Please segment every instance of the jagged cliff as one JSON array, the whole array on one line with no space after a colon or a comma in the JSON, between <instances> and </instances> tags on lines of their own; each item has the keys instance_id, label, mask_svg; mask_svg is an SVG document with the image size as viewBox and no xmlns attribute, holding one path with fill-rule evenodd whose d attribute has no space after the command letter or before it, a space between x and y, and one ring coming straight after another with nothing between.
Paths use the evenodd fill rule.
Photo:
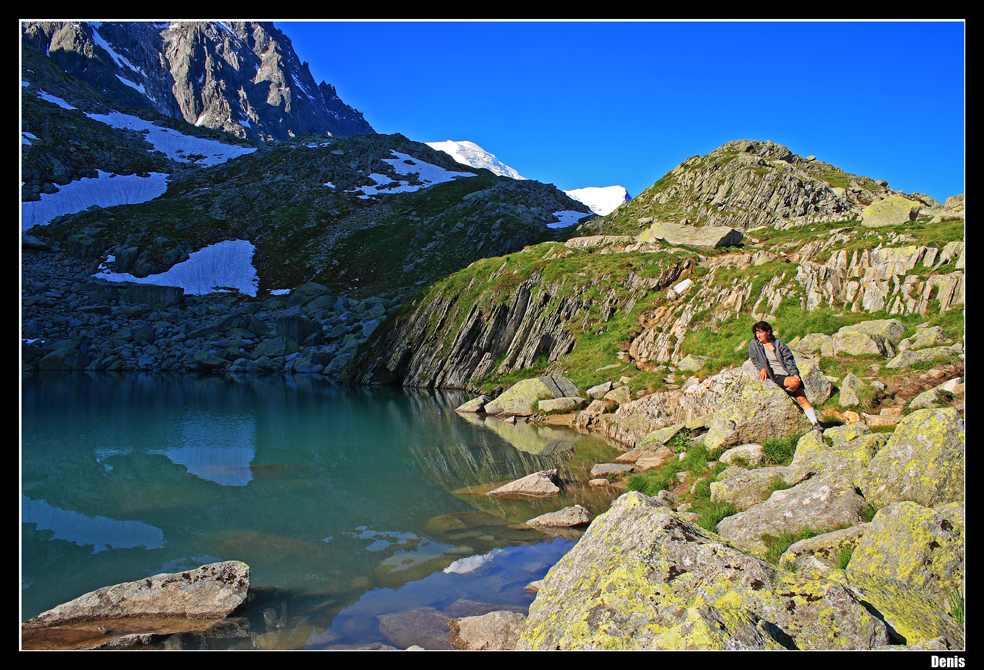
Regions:
<instances>
[{"instance_id":1,"label":"jagged cliff","mask_svg":"<svg viewBox=\"0 0 984 670\"><path fill-rule=\"evenodd\" d=\"M299 135L351 135L375 132L360 112L343 103L330 83L316 83L306 63L302 63L295 53L289 39L270 22L26 22L22 27L24 46L48 55L68 73L121 105L150 110L203 127L222 130L240 138L255 140L282 140Z\"/></svg>"}]
</instances>

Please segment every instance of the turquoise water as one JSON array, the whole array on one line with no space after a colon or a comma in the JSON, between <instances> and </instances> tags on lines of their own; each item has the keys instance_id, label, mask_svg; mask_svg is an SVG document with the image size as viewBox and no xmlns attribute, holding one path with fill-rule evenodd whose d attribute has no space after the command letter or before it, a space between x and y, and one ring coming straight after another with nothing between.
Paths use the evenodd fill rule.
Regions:
<instances>
[{"instance_id":1,"label":"turquoise water","mask_svg":"<svg viewBox=\"0 0 984 670\"><path fill-rule=\"evenodd\" d=\"M313 376L291 378L71 373L25 376L22 385L22 538L22 620L99 587L223 560L242 560L251 566L248 636L195 644L241 648L328 648L339 644L408 646L415 635L425 639L425 622L403 627L390 623L395 615L412 611L468 614L474 602L525 609L533 598L523 587L544 574L572 545L577 536L555 537L522 526L522 520L578 502L596 514L607 508L613 493L586 487L590 467L618 453L603 441L566 429L505 424L456 414L452 409L468 398L462 393L335 385ZM490 487L554 466L566 482L562 496L543 500L499 500L482 495Z\"/></svg>"}]
</instances>

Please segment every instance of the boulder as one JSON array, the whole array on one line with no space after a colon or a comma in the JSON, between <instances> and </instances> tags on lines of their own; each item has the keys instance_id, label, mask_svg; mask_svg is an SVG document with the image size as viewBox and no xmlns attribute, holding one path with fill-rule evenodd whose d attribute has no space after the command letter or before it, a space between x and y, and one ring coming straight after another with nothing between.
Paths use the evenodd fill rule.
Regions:
<instances>
[{"instance_id":1,"label":"boulder","mask_svg":"<svg viewBox=\"0 0 984 670\"><path fill-rule=\"evenodd\" d=\"M965 454L964 420L954 408L917 410L900 421L884 448L879 450L859 479L858 484L867 501L876 506L908 500L930 507L951 502L964 500Z\"/></svg>"},{"instance_id":2,"label":"boulder","mask_svg":"<svg viewBox=\"0 0 984 670\"><path fill-rule=\"evenodd\" d=\"M704 443L707 450L749 443L759 443L768 439L782 439L805 434L812 426L801 409L791 397L770 380L749 379L742 377L733 382L724 393L712 418Z\"/></svg>"},{"instance_id":3,"label":"boulder","mask_svg":"<svg viewBox=\"0 0 984 670\"><path fill-rule=\"evenodd\" d=\"M837 473L849 481L856 484L871 462L875 455L887 442L888 436L882 433L872 434L863 422L831 428L824 432L824 437L834 442L831 446L815 432L806 433L798 442L793 459L789 465L792 480L801 481L810 477Z\"/></svg>"},{"instance_id":4,"label":"boulder","mask_svg":"<svg viewBox=\"0 0 984 670\"><path fill-rule=\"evenodd\" d=\"M915 220L921 207L921 203L913 201L901 196L894 195L866 206L862 212L862 225L866 227L879 227L900 224Z\"/></svg>"},{"instance_id":5,"label":"boulder","mask_svg":"<svg viewBox=\"0 0 984 670\"><path fill-rule=\"evenodd\" d=\"M809 355L816 355L830 357L834 356L833 338L829 335L818 333L810 333L803 337L795 346L789 345L796 353L801 353Z\"/></svg>"},{"instance_id":6,"label":"boulder","mask_svg":"<svg viewBox=\"0 0 984 670\"><path fill-rule=\"evenodd\" d=\"M863 389L867 387L865 383L852 373L849 372L844 378L840 387L839 405L842 407L856 406L861 404L861 400L857 393L859 389Z\"/></svg>"},{"instance_id":7,"label":"boulder","mask_svg":"<svg viewBox=\"0 0 984 670\"><path fill-rule=\"evenodd\" d=\"M494 611L481 616L466 617L459 619L451 619L448 623L449 632L448 639L454 647L464 650L514 650L526 622L526 617L521 613L509 611Z\"/></svg>"},{"instance_id":8,"label":"boulder","mask_svg":"<svg viewBox=\"0 0 984 670\"><path fill-rule=\"evenodd\" d=\"M789 546L779 559L779 567L788 570L798 572L814 578L828 576L835 570L840 569L841 553L845 551L853 551L869 525L863 523L847 528L828 532L798 541Z\"/></svg>"},{"instance_id":9,"label":"boulder","mask_svg":"<svg viewBox=\"0 0 984 670\"><path fill-rule=\"evenodd\" d=\"M611 392L613 386L611 381L607 381L587 389L586 394L589 397L593 399L602 399L610 390Z\"/></svg>"},{"instance_id":10,"label":"boulder","mask_svg":"<svg viewBox=\"0 0 984 670\"><path fill-rule=\"evenodd\" d=\"M534 473L494 489L486 494L490 496L511 495L534 496L534 497L556 495L560 490L557 485L558 475L557 468Z\"/></svg>"},{"instance_id":11,"label":"boulder","mask_svg":"<svg viewBox=\"0 0 984 670\"><path fill-rule=\"evenodd\" d=\"M804 529L833 530L861 523L861 511L865 501L855 490L854 486L839 474L830 474L808 480L787 489L774 491L766 501L755 505L743 512L724 518L717 526L719 535L733 544L756 556L766 556L768 548L761 536L766 535L777 537L785 533L794 534Z\"/></svg>"},{"instance_id":12,"label":"boulder","mask_svg":"<svg viewBox=\"0 0 984 670\"><path fill-rule=\"evenodd\" d=\"M910 409L922 409L931 408L939 405L944 406L948 404L953 392L946 388L943 383L938 386L923 392L914 397L909 403ZM953 384L949 388L957 388Z\"/></svg>"},{"instance_id":13,"label":"boulder","mask_svg":"<svg viewBox=\"0 0 984 670\"><path fill-rule=\"evenodd\" d=\"M796 357L797 365L806 395L811 404L815 406L821 406L832 394L832 385L819 367L819 363L816 359Z\"/></svg>"},{"instance_id":14,"label":"boulder","mask_svg":"<svg viewBox=\"0 0 984 670\"><path fill-rule=\"evenodd\" d=\"M577 397L564 397L561 398L542 400L538 402L538 411L543 412L549 412L553 411L562 412L567 412L580 409L584 402L583 398Z\"/></svg>"},{"instance_id":15,"label":"boulder","mask_svg":"<svg viewBox=\"0 0 984 670\"><path fill-rule=\"evenodd\" d=\"M246 598L249 584L249 566L239 561L228 561L204 565L195 569L173 574L159 574L139 581L122 583L98 589L36 616L23 625L28 628L58 625L73 622L100 620L142 616L153 617L175 616L196 619L212 619L226 617L242 605Z\"/></svg>"},{"instance_id":16,"label":"boulder","mask_svg":"<svg viewBox=\"0 0 984 670\"><path fill-rule=\"evenodd\" d=\"M845 354L849 356L880 355L891 357L895 355L896 351L894 344L882 336L855 330L846 331L842 329L833 335L833 345L835 355Z\"/></svg>"},{"instance_id":17,"label":"boulder","mask_svg":"<svg viewBox=\"0 0 984 670\"><path fill-rule=\"evenodd\" d=\"M940 359L960 356L963 352L963 344L957 343L949 346L932 347L915 350L911 349L903 351L886 363L886 368L893 369L905 368L920 363L929 362Z\"/></svg>"},{"instance_id":18,"label":"boulder","mask_svg":"<svg viewBox=\"0 0 984 670\"><path fill-rule=\"evenodd\" d=\"M475 413L484 411L484 407L492 398L486 395L481 395L468 401L456 408L455 412L471 413Z\"/></svg>"},{"instance_id":19,"label":"boulder","mask_svg":"<svg viewBox=\"0 0 984 670\"><path fill-rule=\"evenodd\" d=\"M888 578L852 571L849 566L847 571L839 570L831 572L830 579L842 584L869 609L888 625L893 642L906 645L904 649L919 649L923 645L936 643L939 645L924 647L930 649L965 649L965 637L963 627L946 613L947 601L935 600L902 582Z\"/></svg>"},{"instance_id":20,"label":"boulder","mask_svg":"<svg viewBox=\"0 0 984 670\"><path fill-rule=\"evenodd\" d=\"M744 235L738 230L725 226L707 226L699 227L688 225L675 224L662 221L641 218L640 223L648 223L652 221L651 225L636 237L637 241L645 243L651 243L659 239L671 245L691 247L705 251L710 251L716 248L737 245Z\"/></svg>"},{"instance_id":21,"label":"boulder","mask_svg":"<svg viewBox=\"0 0 984 670\"><path fill-rule=\"evenodd\" d=\"M735 446L729 449L722 454L719 459L722 462L731 464L733 459L740 459L749 465L757 465L762 461L763 455L763 449L761 445L753 443Z\"/></svg>"},{"instance_id":22,"label":"boulder","mask_svg":"<svg viewBox=\"0 0 984 670\"><path fill-rule=\"evenodd\" d=\"M905 325L900 321L896 319L879 319L864 321L848 326L843 327L836 332L841 333L858 332L867 334L874 337L889 341L893 344L898 344L907 329Z\"/></svg>"},{"instance_id":23,"label":"boulder","mask_svg":"<svg viewBox=\"0 0 984 670\"><path fill-rule=\"evenodd\" d=\"M537 404L540 400L567 397L574 397L578 395L578 390L575 384L565 377L542 376L521 381L511 387L494 400L486 404L485 412L491 415L508 416L531 416L537 411Z\"/></svg>"},{"instance_id":24,"label":"boulder","mask_svg":"<svg viewBox=\"0 0 984 670\"><path fill-rule=\"evenodd\" d=\"M565 528L588 524L590 520L590 516L587 510L579 505L574 505L555 512L547 513L536 517L527 521L527 525L538 527L544 527Z\"/></svg>"},{"instance_id":25,"label":"boulder","mask_svg":"<svg viewBox=\"0 0 984 670\"><path fill-rule=\"evenodd\" d=\"M625 405L629 403L633 400L630 388L627 386L620 386L613 389L604 395L603 399L614 403L619 406Z\"/></svg>"},{"instance_id":26,"label":"boulder","mask_svg":"<svg viewBox=\"0 0 984 670\"><path fill-rule=\"evenodd\" d=\"M889 642L888 627L867 609L846 587L831 580L809 580L780 570L725 543L721 539L639 492L629 492L619 497L607 512L594 520L578 543L550 569L532 605L516 649L870 649Z\"/></svg>"},{"instance_id":27,"label":"boulder","mask_svg":"<svg viewBox=\"0 0 984 670\"><path fill-rule=\"evenodd\" d=\"M590 472L592 478L604 477L609 474L616 475L624 474L632 472L636 469L635 464L619 463L601 463L593 466Z\"/></svg>"},{"instance_id":28,"label":"boulder","mask_svg":"<svg viewBox=\"0 0 984 670\"><path fill-rule=\"evenodd\" d=\"M847 567L851 572L868 574L902 582L939 602L944 602L950 595L963 591L965 570L965 530L962 515L948 515L912 502L904 501L882 507L869 524Z\"/></svg>"},{"instance_id":29,"label":"boulder","mask_svg":"<svg viewBox=\"0 0 984 670\"><path fill-rule=\"evenodd\" d=\"M172 286L162 286L151 284L127 282L121 296L121 301L125 303L142 304L161 307L184 306L185 302L185 293L184 288Z\"/></svg>"},{"instance_id":30,"label":"boulder","mask_svg":"<svg viewBox=\"0 0 984 670\"><path fill-rule=\"evenodd\" d=\"M671 440L680 430L684 428L683 424L678 423L655 430L648 434L636 445L641 448L654 447L665 444Z\"/></svg>"},{"instance_id":31,"label":"boulder","mask_svg":"<svg viewBox=\"0 0 984 670\"><path fill-rule=\"evenodd\" d=\"M778 466L737 471L710 484L710 497L712 502L719 503L731 503L738 512L742 512L754 506L767 500L772 494L777 483L785 487L794 482L790 476L790 468L783 466Z\"/></svg>"}]
</instances>

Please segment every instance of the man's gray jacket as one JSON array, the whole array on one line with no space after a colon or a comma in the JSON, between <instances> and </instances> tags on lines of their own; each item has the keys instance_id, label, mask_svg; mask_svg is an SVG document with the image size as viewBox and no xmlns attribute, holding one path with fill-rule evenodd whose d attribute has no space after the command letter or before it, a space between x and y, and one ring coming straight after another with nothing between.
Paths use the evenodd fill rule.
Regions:
<instances>
[{"instance_id":1,"label":"man's gray jacket","mask_svg":"<svg viewBox=\"0 0 984 670\"><path fill-rule=\"evenodd\" d=\"M774 374L768 359L763 345L757 338L753 338L749 344L748 348L749 358L760 372L764 368L767 372L767 377L775 382ZM801 376L796 365L794 355L785 343L778 339L773 339L772 343L775 347L777 353L777 357L790 376Z\"/></svg>"}]
</instances>

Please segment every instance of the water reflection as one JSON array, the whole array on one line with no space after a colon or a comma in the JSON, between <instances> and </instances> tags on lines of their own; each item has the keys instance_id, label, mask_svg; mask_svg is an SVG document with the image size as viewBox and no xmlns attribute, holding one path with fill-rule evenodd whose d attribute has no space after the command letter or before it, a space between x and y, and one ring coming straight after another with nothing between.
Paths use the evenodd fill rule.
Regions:
<instances>
[{"instance_id":1,"label":"water reflection","mask_svg":"<svg viewBox=\"0 0 984 670\"><path fill-rule=\"evenodd\" d=\"M274 607L303 608L306 623L327 632L334 617L365 594L430 580L444 588L449 578L475 579L480 571L464 567L497 563L506 550L551 540L545 534L521 525L528 518L576 502L600 512L610 500L583 485L590 467L599 460L609 460L615 450L599 440L563 430L475 423L452 411L466 399L465 394L332 385L318 377L214 377L71 373L23 377L22 393L22 619L99 587L221 560L243 560L251 566L251 583ZM557 499L530 501L493 499L483 495L486 490L535 471L556 467L569 484ZM249 623L263 628L264 618Z\"/></svg>"}]
</instances>

